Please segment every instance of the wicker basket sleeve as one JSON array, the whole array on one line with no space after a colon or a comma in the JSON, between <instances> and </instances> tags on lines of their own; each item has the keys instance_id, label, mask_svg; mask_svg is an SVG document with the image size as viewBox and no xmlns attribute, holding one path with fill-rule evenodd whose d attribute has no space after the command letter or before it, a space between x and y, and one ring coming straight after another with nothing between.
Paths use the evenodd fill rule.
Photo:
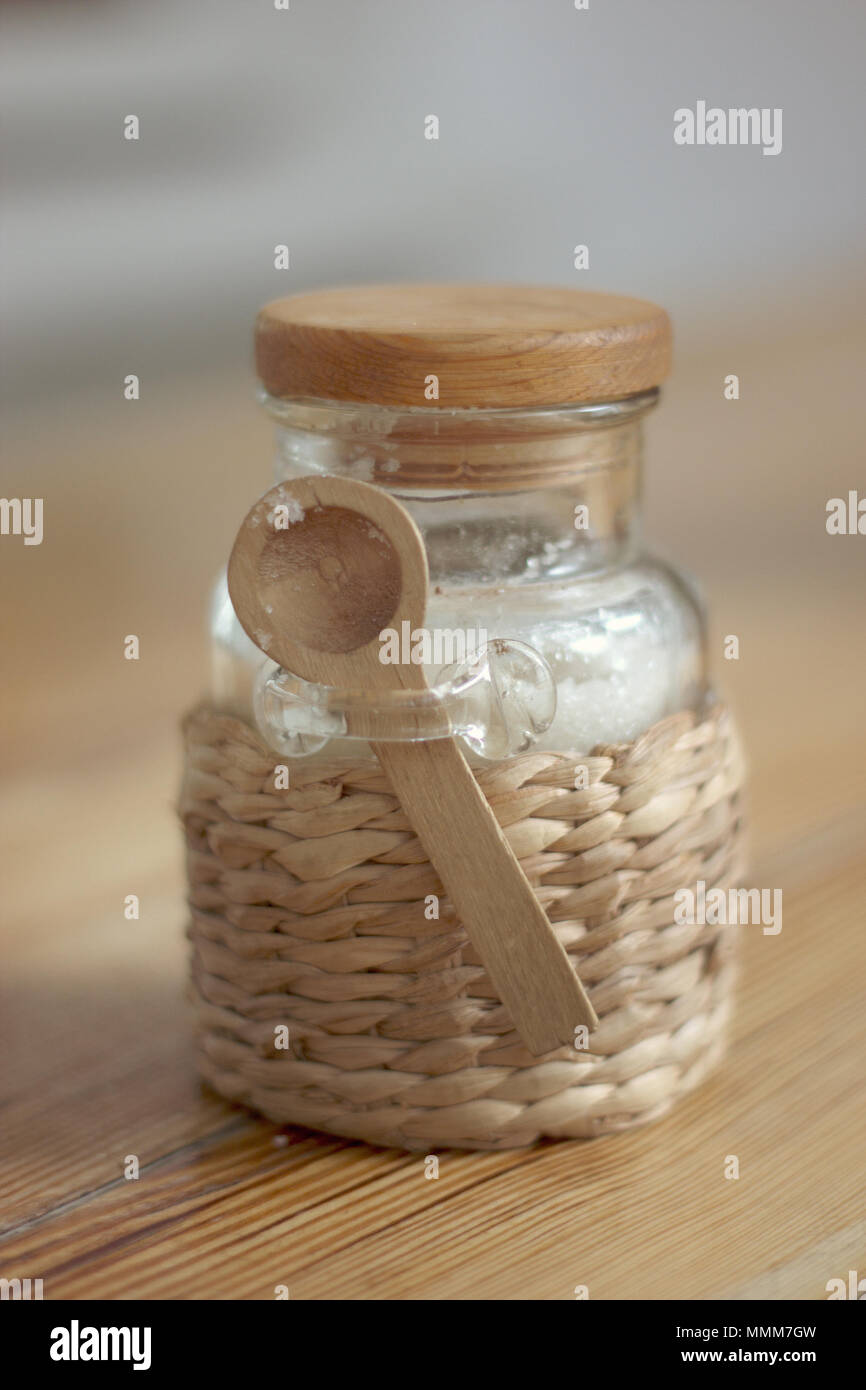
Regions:
<instances>
[{"instance_id":1,"label":"wicker basket sleeve","mask_svg":"<svg viewBox=\"0 0 866 1390\"><path fill-rule=\"evenodd\" d=\"M663 720L632 743L597 747L590 756L538 751L474 769L481 787L588 990L601 1023L584 1048L562 1048L538 1059L524 1049L400 805L376 761L301 760L290 765L290 787L276 790L277 757L247 723L201 706L184 721L185 764L180 813L186 832L192 954L190 989L196 1017L200 1074L218 1093L271 1119L401 1149L504 1148L530 1144L542 1137L589 1138L655 1119L708 1074L722 1056L734 981L736 926L676 923L674 894L681 888L735 886L743 869L742 759L735 726L724 705L699 718L687 711Z\"/></svg>"}]
</instances>

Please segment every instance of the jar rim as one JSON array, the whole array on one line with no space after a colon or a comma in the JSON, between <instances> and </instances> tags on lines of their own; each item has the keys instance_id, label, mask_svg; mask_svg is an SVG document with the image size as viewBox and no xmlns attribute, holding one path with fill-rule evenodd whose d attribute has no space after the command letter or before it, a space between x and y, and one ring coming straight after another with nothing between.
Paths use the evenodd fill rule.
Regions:
<instances>
[{"instance_id":1,"label":"jar rim","mask_svg":"<svg viewBox=\"0 0 866 1390\"><path fill-rule=\"evenodd\" d=\"M258 397L278 426L278 443L281 461L302 472L341 473L391 489L450 489L491 492L567 485L580 475L639 462L642 418L659 400L658 386L616 401L577 403L560 407L423 409L308 399L273 398L261 387Z\"/></svg>"},{"instance_id":2,"label":"jar rim","mask_svg":"<svg viewBox=\"0 0 866 1390\"><path fill-rule=\"evenodd\" d=\"M550 420L579 429L584 422L594 428L607 422L616 423L645 414L657 404L662 391L658 386L610 400L566 402L554 405L503 407L421 407L350 401L317 397L279 397L273 395L259 382L256 393L259 403L279 422L286 416L306 411L331 415L335 421L345 421L355 417L381 418L400 417L424 425L433 433L439 424L449 421L471 423L489 420L497 422L522 421L543 423Z\"/></svg>"}]
</instances>

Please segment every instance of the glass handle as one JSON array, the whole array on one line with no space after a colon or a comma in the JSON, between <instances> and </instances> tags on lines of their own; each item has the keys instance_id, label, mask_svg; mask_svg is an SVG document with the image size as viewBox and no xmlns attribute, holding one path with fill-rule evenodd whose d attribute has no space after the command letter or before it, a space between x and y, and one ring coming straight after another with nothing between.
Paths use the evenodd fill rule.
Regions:
<instances>
[{"instance_id":1,"label":"glass handle","mask_svg":"<svg viewBox=\"0 0 866 1390\"><path fill-rule=\"evenodd\" d=\"M526 751L551 726L556 710L556 684L547 661L534 647L514 639L496 638L470 658L441 670L435 685L426 690L367 696L309 683L269 663L261 668L254 686L254 712L258 729L270 747L289 758L307 757L324 749L335 738L357 742L410 742L446 737L459 737L474 754L492 761Z\"/></svg>"}]
</instances>

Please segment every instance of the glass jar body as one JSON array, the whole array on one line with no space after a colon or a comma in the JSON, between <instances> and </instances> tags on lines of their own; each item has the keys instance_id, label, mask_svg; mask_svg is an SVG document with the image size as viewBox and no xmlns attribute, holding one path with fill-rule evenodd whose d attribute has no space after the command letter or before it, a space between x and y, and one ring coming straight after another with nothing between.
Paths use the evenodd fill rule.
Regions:
<instances>
[{"instance_id":1,"label":"glass jar body","mask_svg":"<svg viewBox=\"0 0 866 1390\"><path fill-rule=\"evenodd\" d=\"M430 576L426 629L447 639L422 653L428 684L454 679L455 640L462 633L492 651L514 643L538 656L532 680L548 687L530 695L541 711L522 747L586 753L599 744L631 740L661 718L684 709L700 710L706 693L704 613L690 581L643 549L640 520L642 419L657 393L618 402L550 411L401 411L326 403L265 401L277 424L276 482L316 472L341 474L386 487L411 512L425 540ZM277 748L256 692L276 676L276 667L246 636L233 613L223 572L216 583L211 606L212 696L218 709L260 724L260 732ZM484 699L506 704L518 689L503 658L496 679L486 682ZM474 751L491 756L504 752L501 741L481 739ZM369 752L367 745L341 738L339 721L334 726L342 751Z\"/></svg>"}]
</instances>

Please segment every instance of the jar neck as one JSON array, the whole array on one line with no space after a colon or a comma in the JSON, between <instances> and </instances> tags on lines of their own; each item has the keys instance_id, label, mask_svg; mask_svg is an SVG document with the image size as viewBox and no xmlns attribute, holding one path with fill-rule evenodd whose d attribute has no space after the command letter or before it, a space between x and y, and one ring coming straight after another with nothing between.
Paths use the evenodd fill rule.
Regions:
<instances>
[{"instance_id":1,"label":"jar neck","mask_svg":"<svg viewBox=\"0 0 866 1390\"><path fill-rule=\"evenodd\" d=\"M263 400L276 425L275 482L319 472L373 482L401 500L420 527L427 548L431 587L480 584L510 585L562 579L606 570L626 562L637 548L640 532L643 417L656 402L657 390L620 401L547 410L495 411L400 410L340 403Z\"/></svg>"}]
</instances>

